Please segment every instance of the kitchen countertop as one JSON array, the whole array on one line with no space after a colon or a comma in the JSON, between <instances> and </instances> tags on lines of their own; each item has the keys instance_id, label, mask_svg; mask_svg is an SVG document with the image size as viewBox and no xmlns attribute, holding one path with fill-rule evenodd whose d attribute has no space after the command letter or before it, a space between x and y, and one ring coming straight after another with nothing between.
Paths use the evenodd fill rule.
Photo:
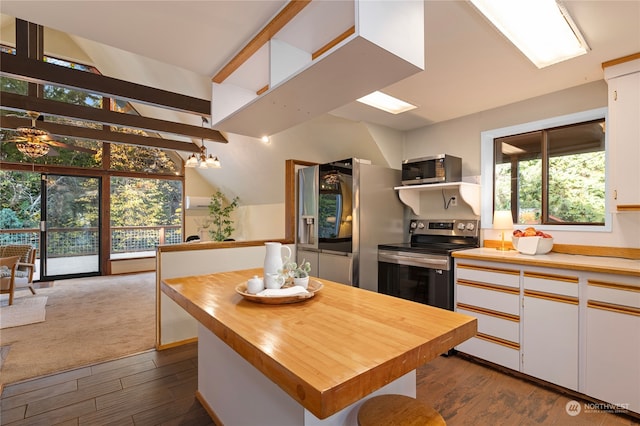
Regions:
<instances>
[{"instance_id":1,"label":"kitchen countertop","mask_svg":"<svg viewBox=\"0 0 640 426\"><path fill-rule=\"evenodd\" d=\"M329 281L312 278L323 283L324 287L312 298L302 302L283 305L268 305L246 301L234 288L253 276L262 274L262 269L247 270L162 280L161 290L199 321L204 326L300 404L320 419L324 419L431 360L474 335L477 327L477 320L469 316Z\"/></svg>"},{"instance_id":2,"label":"kitchen countertop","mask_svg":"<svg viewBox=\"0 0 640 426\"><path fill-rule=\"evenodd\" d=\"M550 252L544 255L526 255L514 250L504 252L493 248L488 248L484 247L457 251L453 253L453 257L457 259L468 259L492 261L525 265L538 266L554 268L563 268L577 270L625 275L640 277L640 260L636 260L612 257L578 255Z\"/></svg>"}]
</instances>

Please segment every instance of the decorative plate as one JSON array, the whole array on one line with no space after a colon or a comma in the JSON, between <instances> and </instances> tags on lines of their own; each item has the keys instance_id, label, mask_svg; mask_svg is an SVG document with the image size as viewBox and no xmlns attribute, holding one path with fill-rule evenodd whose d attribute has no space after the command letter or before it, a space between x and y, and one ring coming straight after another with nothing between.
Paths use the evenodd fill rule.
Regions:
<instances>
[{"instance_id":1,"label":"decorative plate","mask_svg":"<svg viewBox=\"0 0 640 426\"><path fill-rule=\"evenodd\" d=\"M319 291L323 288L323 284L321 282L314 280L310 280L307 289L308 293L302 294L283 296L260 296L256 294L251 294L246 292L248 283L244 282L236 286L235 291L247 300L258 303L267 304L284 304L295 303L303 301L313 297ZM288 287L286 284L284 288Z\"/></svg>"}]
</instances>

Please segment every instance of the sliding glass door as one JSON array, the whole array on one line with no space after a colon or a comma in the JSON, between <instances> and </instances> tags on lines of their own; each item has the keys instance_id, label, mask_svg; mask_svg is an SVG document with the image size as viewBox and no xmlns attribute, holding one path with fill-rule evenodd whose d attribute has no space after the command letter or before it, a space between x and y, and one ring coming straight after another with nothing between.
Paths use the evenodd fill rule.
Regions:
<instances>
[{"instance_id":1,"label":"sliding glass door","mask_svg":"<svg viewBox=\"0 0 640 426\"><path fill-rule=\"evenodd\" d=\"M40 257L41 263L41 280L48 280L96 275L101 275L100 262L100 178L49 174L43 174L41 187L42 197L41 223L40 227L41 237Z\"/></svg>"}]
</instances>

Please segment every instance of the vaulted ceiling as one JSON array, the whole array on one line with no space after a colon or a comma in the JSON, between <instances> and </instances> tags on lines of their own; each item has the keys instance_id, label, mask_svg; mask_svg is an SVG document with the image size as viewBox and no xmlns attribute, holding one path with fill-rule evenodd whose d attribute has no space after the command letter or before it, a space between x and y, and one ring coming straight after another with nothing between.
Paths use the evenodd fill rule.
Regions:
<instances>
[{"instance_id":1,"label":"vaulted ceiling","mask_svg":"<svg viewBox=\"0 0 640 426\"><path fill-rule=\"evenodd\" d=\"M539 70L501 35L466 1L426 1L425 5L425 70L381 90L419 106L416 110L395 116L352 102L332 112L340 117L379 124L400 130L409 130L602 79L601 62L640 52L640 1L568 0L564 3L592 48L589 54ZM0 4L0 12L64 32L85 49L93 49L95 56L107 57L120 66L120 71L100 69L108 75L202 98L210 98L210 78L234 56L286 3L282 0L232 1L32 1L3 0ZM147 71L141 76L135 59L138 55L157 62L157 76ZM181 79L167 71L166 64L179 67Z\"/></svg>"}]
</instances>

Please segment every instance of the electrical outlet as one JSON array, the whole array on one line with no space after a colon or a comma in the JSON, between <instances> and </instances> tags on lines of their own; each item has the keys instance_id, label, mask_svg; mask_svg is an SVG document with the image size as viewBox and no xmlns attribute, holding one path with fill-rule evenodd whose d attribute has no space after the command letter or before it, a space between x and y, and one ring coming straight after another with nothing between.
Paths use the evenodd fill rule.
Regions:
<instances>
[{"instance_id":1,"label":"electrical outlet","mask_svg":"<svg viewBox=\"0 0 640 426\"><path fill-rule=\"evenodd\" d=\"M450 196L450 207L456 207L458 203L457 202L457 198L456 196L452 196L451 198Z\"/></svg>"}]
</instances>

